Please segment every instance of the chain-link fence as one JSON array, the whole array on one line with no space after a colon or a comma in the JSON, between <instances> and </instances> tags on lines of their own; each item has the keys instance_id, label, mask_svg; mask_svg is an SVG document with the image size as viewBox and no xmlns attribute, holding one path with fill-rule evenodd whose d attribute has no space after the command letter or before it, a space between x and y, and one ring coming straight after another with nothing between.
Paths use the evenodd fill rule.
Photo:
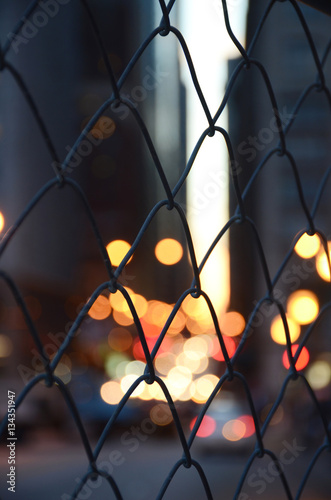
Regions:
<instances>
[{"instance_id":1,"label":"chain-link fence","mask_svg":"<svg viewBox=\"0 0 331 500\"><path fill-rule=\"evenodd\" d=\"M158 431L158 446L166 448L172 425L172 439L181 445L171 456L173 465L160 483L156 498L180 498L173 484L180 470L194 468L203 486L199 498L302 498L330 450L329 222L328 184L330 169L321 154L322 145L311 146L308 132L291 135L302 118L312 129L325 119L330 128L329 33L320 33L316 41L308 25L312 10L293 0L250 6L250 42L245 49L231 28L231 11L243 8L243 2L201 2L200 9L214 8L215 17L221 17L239 58L232 62L226 87L216 110L208 105L208 96L201 89L190 49L172 16L179 2L149 2L148 8L154 14L138 26L126 26L123 20L133 3L115 2L110 25L119 28L114 41L107 30L107 9L103 3L71 0L32 1L18 17L15 9L10 17L5 15L10 6L0 7L6 22L1 26L1 101L4 111L2 120L1 194L21 175L25 186L9 195L20 199L11 217L4 204L4 231L0 249L3 297L11 294L13 315L20 317L20 327L2 306L3 326L0 341L3 362L2 405L4 416L1 426L5 463L2 468L1 496L20 491L20 413L29 408L37 387L52 392L56 405L47 411L38 405L32 416L39 424L64 420L78 430L82 453L86 454L88 466L80 472L71 492L63 491L62 498L97 498L100 483L109 485L109 498L124 499L125 485L117 482L117 465L125 466L115 444L110 467L101 458L103 449L112 444L127 409L131 409L131 421L139 414L130 404L139 398L150 405L151 418L143 418L144 439ZM35 302L26 299L21 250L14 243L36 239L28 255L36 256L55 284L57 268L51 274L49 237L53 246L52 260L58 262L67 279L68 295L82 279L72 274L71 267L79 251L73 243L78 226L89 226L86 245L97 245L106 277L98 269L95 273L90 254L84 257L93 279L98 284L81 301L77 298L72 321L60 329L65 333L51 336L44 333L59 326L43 324L40 332ZM166 98L172 76L157 69L162 60L144 59L157 39L164 45L164 59L168 40L176 40L174 71L178 71L177 54L189 75L190 85L204 113L200 136L186 163L180 155L170 156L178 164L169 165L166 147L159 153L168 137L155 138L151 116L156 101L154 90L159 87L158 100ZM186 210L191 202L185 194L200 148L222 137L227 151L228 178L230 183L230 215L224 227L216 227L208 249L199 263ZM103 384L103 399L109 403L96 444L86 425L87 406L90 413L98 412L91 399L84 407L73 384L77 374L73 365L64 360L80 335L89 337L91 347L108 343L108 351L122 352L130 329L128 348L133 356L131 360L119 356L114 373L108 363L109 382ZM277 35L273 43L280 46L280 54L289 58L291 67L297 63L300 53L282 54L282 26L271 27L275 10L294 15L293 40L307 45L309 64L305 68L299 95L293 90L290 101L279 104L276 89L288 74L281 73L279 60L273 67L279 82L274 84L259 44L265 29ZM229 328L224 321L230 311L218 310L200 281L205 264L230 233L231 302L243 310L244 318L233 315ZM167 210L183 241L186 266L172 267L171 257L176 251L166 249L170 261L162 268L162 280L146 255L150 226L157 233L155 222ZM65 95L71 92L78 75L84 74L84 81L89 91L89 64L98 64L105 76L79 136L73 134L67 123L77 121ZM131 259L136 257L142 269L142 280L171 291L166 309L157 309L152 335L147 310L129 287ZM124 158L119 186L108 174L112 167L109 159L93 167L107 197L115 199L113 213L106 216L97 202L100 192L85 172L96 149L117 149ZM240 463L240 476L229 477L226 485L210 481L200 456L198 441L223 456L221 461L214 457L221 475L234 450L246 456ZM75 43L72 26L81 22L95 38L93 51L86 46L79 50L89 52L88 64L83 70L71 48ZM42 60L47 74L47 58L55 64L59 58L68 62L57 74L58 67L49 78L55 78L57 93L42 84L42 72L33 77L31 58L24 68L25 53L29 50L39 68ZM118 224L126 224L132 243L118 262L111 261L104 239L117 237ZM185 96L179 102L179 117L164 126L176 130L177 144L184 148ZM122 46L132 37L136 45L121 65L107 44ZM34 213L50 197L51 212L46 210L48 233L41 235ZM25 165L25 155L30 145L21 138L34 133L36 143L43 144ZM310 448L309 462L294 474L289 465ZM305 108L314 94L323 100L321 116ZM133 452L143 439L137 434L121 433ZM163 371L162 360L182 354L182 363ZM95 324L104 320L112 308L114 317L110 333ZM226 186L227 178L217 177L212 190L204 192L204 201L213 198L220 182ZM10 148L25 167L18 172L15 162L7 162ZM18 372L25 385L17 394L12 382ZM55 30L56 46L48 47L47 31ZM65 220L72 210L77 218L68 230ZM138 143L140 161L127 155ZM315 293L300 288L314 278ZM221 295L227 282L215 274ZM281 240L282 255L276 255L276 261L271 254ZM300 169L298 155L308 162L307 172ZM62 111L62 120L52 120L58 105ZM295 212L285 207L288 199L295 199ZM17 88L21 98L13 103L12 87ZM293 320L301 297L301 319ZM66 157L58 153L61 142L66 144ZM114 133L128 122L123 137ZM228 113L229 127L218 123ZM126 481L134 483L135 477L128 469ZM286 233L292 238L285 248L283 235ZM301 339L296 344L298 324L301 324ZM37 227L24 229L32 218ZM175 87L181 96L179 73ZM142 451L136 451L140 461L146 460ZM5 118L12 117L7 134ZM245 86L251 90L241 102ZM120 364L133 370L121 373ZM318 272L317 261L323 261L323 269ZM10 334L15 340L11 348L8 347ZM21 124L27 116L28 131ZM111 138L111 146L104 146L105 139ZM322 140L328 149L328 134ZM309 251L314 240L317 251ZM274 190L280 189L275 203ZM21 203L26 207L16 213Z\"/></svg>"}]
</instances>

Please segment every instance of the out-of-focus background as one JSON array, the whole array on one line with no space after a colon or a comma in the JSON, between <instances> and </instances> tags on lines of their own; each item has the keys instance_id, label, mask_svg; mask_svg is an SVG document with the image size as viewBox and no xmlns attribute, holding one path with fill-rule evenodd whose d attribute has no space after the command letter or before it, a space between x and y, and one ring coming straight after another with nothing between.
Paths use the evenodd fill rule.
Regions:
<instances>
[{"instance_id":1,"label":"out-of-focus background","mask_svg":"<svg viewBox=\"0 0 331 500\"><path fill-rule=\"evenodd\" d=\"M317 51L315 55L292 2L275 2L249 56L263 64L279 108L275 110L260 70L249 65L233 78L243 58L226 30L222 2L174 2L170 15L171 24L179 29L187 43L199 83L213 117L225 97L225 105L216 124L228 131L234 154L232 165L242 193L264 160L265 164L244 199L246 214L256 225L272 280L276 276L297 233L307 229L307 217L302 208L290 158L294 158L306 204L314 214L315 227L330 240L330 198L327 190L319 197L319 187L330 164L330 102L323 86L313 86L322 60L326 87L330 82L330 58L322 59L329 42L330 16L300 3ZM0 32L7 65L0 75L0 230L3 237L38 191L54 176L54 164L20 82L24 82L35 102L62 163L82 130L112 93L109 75L83 2L45 0L25 19L19 35L13 30L30 2L19 0L0 6ZM127 78L120 92L143 119L172 190L189 162L194 159L191 171L175 197L188 220L198 266L221 229L235 213L238 202L230 173L227 147L220 134L205 139L195 158L192 153L208 122L192 80L184 54L174 33L155 36ZM24 220L1 256L1 268L12 278L21 293L49 358L53 358L90 295L109 278L81 198L67 184L50 189ZM92 210L114 269L120 265L154 206L167 197L138 123L127 106L107 107L90 132L84 137L68 164L66 175L80 185ZM145 372L146 360L129 307L120 292L111 293L105 288L90 310L55 370L73 396L93 450L105 425L134 381ZM89 465L77 428L57 387L47 388L42 381L30 391L16 412L16 499L68 499ZM98 459L116 480L124 498L154 499L182 450L167 400L157 384L140 383L119 415ZM330 299L330 274L321 236L302 234L272 290L285 310L291 343L298 345L320 314L321 319L299 357L297 365L315 393L326 422L330 422L331 364L329 313L323 312ZM158 210L118 280L129 291L151 351L179 297L190 288L194 276L185 232L179 214L165 206ZM186 295L155 357L155 368L173 398L186 438L226 367L206 300ZM212 253L201 273L201 285L212 301L229 356L233 356L255 307L268 290L251 225L232 224ZM244 387L239 381L226 382L212 403L192 445L192 455L202 465L215 498L232 498L256 440L254 424ZM289 369L284 324L275 304L262 303L256 312L245 344L234 366L246 379L261 427L277 398ZM268 426L263 443L278 455L292 491L296 491L313 455L325 438L325 427L303 383L293 380ZM35 376L44 372L44 365L16 300L3 279L0 292L0 416L7 414L7 390L19 394ZM113 1L90 5L117 81L135 52L163 18L157 1ZM226 2L231 28L243 47L249 48L266 6L264 1L233 0ZM266 458L255 460L239 498L281 498L284 493L278 473ZM180 468L164 498L201 499L205 494L196 471ZM329 498L328 468L331 460L325 453L316 466L302 498L322 500ZM89 481L77 498L114 498L105 480ZM6 486L7 454L5 437L0 453L3 460L0 498L11 498ZM281 144L276 115L286 131L286 145L291 157L273 152ZM307 95L301 107L295 108L305 91Z\"/></svg>"}]
</instances>

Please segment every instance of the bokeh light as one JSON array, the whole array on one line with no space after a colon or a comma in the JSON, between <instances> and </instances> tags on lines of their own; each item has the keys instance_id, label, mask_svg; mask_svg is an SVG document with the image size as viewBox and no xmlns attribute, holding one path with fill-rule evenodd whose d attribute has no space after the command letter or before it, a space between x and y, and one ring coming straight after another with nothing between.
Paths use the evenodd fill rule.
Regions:
<instances>
[{"instance_id":1,"label":"bokeh light","mask_svg":"<svg viewBox=\"0 0 331 500\"><path fill-rule=\"evenodd\" d=\"M246 426L244 422L242 420L238 419L232 419L225 423L222 429L222 433L225 439L234 442L238 441L244 437L246 432Z\"/></svg>"},{"instance_id":2,"label":"bokeh light","mask_svg":"<svg viewBox=\"0 0 331 500\"><path fill-rule=\"evenodd\" d=\"M111 311L111 307L108 298L103 295L99 295L91 307L88 313L90 317L96 320L102 320L106 318L110 315Z\"/></svg>"},{"instance_id":3,"label":"bokeh light","mask_svg":"<svg viewBox=\"0 0 331 500\"><path fill-rule=\"evenodd\" d=\"M119 265L122 261L128 252L130 250L131 246L127 241L123 240L115 240L111 242L106 246L106 247L110 260L113 266L119 266ZM130 262L132 258L132 257L127 261Z\"/></svg>"},{"instance_id":4,"label":"bokeh light","mask_svg":"<svg viewBox=\"0 0 331 500\"><path fill-rule=\"evenodd\" d=\"M331 380L331 368L330 364L326 361L322 360L317 360L311 365L307 371L307 379L309 383L313 390L319 390L324 388L330 384Z\"/></svg>"},{"instance_id":5,"label":"bokeh light","mask_svg":"<svg viewBox=\"0 0 331 500\"><path fill-rule=\"evenodd\" d=\"M272 321L270 329L271 338L277 343L282 345L286 345L286 340L284 324L281 316L277 315ZM291 342L295 342L299 338L301 330L299 325L292 319L287 315L286 316Z\"/></svg>"},{"instance_id":6,"label":"bokeh light","mask_svg":"<svg viewBox=\"0 0 331 500\"><path fill-rule=\"evenodd\" d=\"M294 248L295 252L301 257L305 259L308 259L314 256L318 253L320 246L320 240L317 234L311 235L304 233L300 238L296 244Z\"/></svg>"},{"instance_id":7,"label":"bokeh light","mask_svg":"<svg viewBox=\"0 0 331 500\"><path fill-rule=\"evenodd\" d=\"M1 211L0 213L0 233L1 233L3 229L5 224L5 220L3 215Z\"/></svg>"},{"instance_id":8,"label":"bokeh light","mask_svg":"<svg viewBox=\"0 0 331 500\"><path fill-rule=\"evenodd\" d=\"M120 383L116 381L108 381L102 385L100 390L100 394L103 400L107 403L112 405L116 405L119 403L123 396L123 392L121 388Z\"/></svg>"},{"instance_id":9,"label":"bokeh light","mask_svg":"<svg viewBox=\"0 0 331 500\"><path fill-rule=\"evenodd\" d=\"M6 335L4 334L0 334L0 358L5 358L10 356L12 352L13 348L13 344L11 339Z\"/></svg>"},{"instance_id":10,"label":"bokeh light","mask_svg":"<svg viewBox=\"0 0 331 500\"><path fill-rule=\"evenodd\" d=\"M319 311L319 304L317 296L313 292L309 290L297 290L290 295L287 302L287 311L289 316L295 321L300 324L308 324L312 322L317 316Z\"/></svg>"},{"instance_id":11,"label":"bokeh light","mask_svg":"<svg viewBox=\"0 0 331 500\"><path fill-rule=\"evenodd\" d=\"M203 438L209 437L210 436L215 432L216 428L216 423L215 419L207 415L206 414L203 418L196 434L196 436ZM190 425L190 429L192 430L194 426L197 419L197 417L196 417L191 420Z\"/></svg>"},{"instance_id":12,"label":"bokeh light","mask_svg":"<svg viewBox=\"0 0 331 500\"><path fill-rule=\"evenodd\" d=\"M316 268L319 275L322 279L328 282L330 282L330 272L329 263L325 252L323 247L321 247L321 248L317 255L316 256ZM331 242L328 242L328 246L329 258L331 262Z\"/></svg>"},{"instance_id":13,"label":"bokeh light","mask_svg":"<svg viewBox=\"0 0 331 500\"><path fill-rule=\"evenodd\" d=\"M159 262L165 265L173 265L179 262L183 255L183 248L181 244L177 240L170 238L165 238L158 242L155 248L155 255Z\"/></svg>"},{"instance_id":14,"label":"bokeh light","mask_svg":"<svg viewBox=\"0 0 331 500\"><path fill-rule=\"evenodd\" d=\"M307 365L309 361L309 354L308 349L304 346L295 364L296 370L300 370L304 369ZM283 364L286 369L290 369L290 362L289 362L287 350L285 350L282 358ZM295 344L291 346L291 351L293 356L294 356L298 348L298 344Z\"/></svg>"},{"instance_id":15,"label":"bokeh light","mask_svg":"<svg viewBox=\"0 0 331 500\"><path fill-rule=\"evenodd\" d=\"M205 403L219 381L218 377L213 374L205 374L200 377L192 382L190 389L192 400L196 403L201 404Z\"/></svg>"},{"instance_id":16,"label":"bokeh light","mask_svg":"<svg viewBox=\"0 0 331 500\"><path fill-rule=\"evenodd\" d=\"M112 136L114 133L116 129L116 125L114 121L114 120L109 117L105 116L101 116L94 125L90 132L96 139L100 139L103 140L108 138Z\"/></svg>"},{"instance_id":17,"label":"bokeh light","mask_svg":"<svg viewBox=\"0 0 331 500\"><path fill-rule=\"evenodd\" d=\"M153 422L157 425L160 426L164 426L168 425L173 421L173 417L170 409L168 405L168 404L159 403L152 407L150 411L150 417L152 421Z\"/></svg>"},{"instance_id":18,"label":"bokeh light","mask_svg":"<svg viewBox=\"0 0 331 500\"><path fill-rule=\"evenodd\" d=\"M235 311L229 311L221 316L219 323L220 328L223 334L229 337L240 335L243 331L245 327L245 320L243 316L239 312Z\"/></svg>"},{"instance_id":19,"label":"bokeh light","mask_svg":"<svg viewBox=\"0 0 331 500\"><path fill-rule=\"evenodd\" d=\"M225 361L225 360L222 349L221 348L220 343L217 337L215 337L213 343L213 347L212 352L211 354L214 359L218 361ZM223 336L223 340L226 348L226 350L230 359L234 354L236 350L236 344L233 338L229 337Z\"/></svg>"},{"instance_id":20,"label":"bokeh light","mask_svg":"<svg viewBox=\"0 0 331 500\"><path fill-rule=\"evenodd\" d=\"M245 424L245 432L243 437L246 438L248 438L252 436L256 432L255 427L254 420L252 416L250 415L243 415L238 418L238 420Z\"/></svg>"},{"instance_id":21,"label":"bokeh light","mask_svg":"<svg viewBox=\"0 0 331 500\"><path fill-rule=\"evenodd\" d=\"M276 425L282 421L284 417L284 409L282 405L279 405L272 417L269 423L270 426L275 425ZM261 410L260 417L262 423L264 423L274 404L270 403L269 403Z\"/></svg>"}]
</instances>

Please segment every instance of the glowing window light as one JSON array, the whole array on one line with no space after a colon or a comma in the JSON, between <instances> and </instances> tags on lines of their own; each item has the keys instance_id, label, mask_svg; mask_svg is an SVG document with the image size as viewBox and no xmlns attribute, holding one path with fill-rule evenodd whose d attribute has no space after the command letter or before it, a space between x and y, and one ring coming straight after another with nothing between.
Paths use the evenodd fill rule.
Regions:
<instances>
[{"instance_id":1,"label":"glowing window light","mask_svg":"<svg viewBox=\"0 0 331 500\"><path fill-rule=\"evenodd\" d=\"M1 233L3 229L5 224L5 220L3 215L1 211L0 213L0 233Z\"/></svg>"},{"instance_id":2,"label":"glowing window light","mask_svg":"<svg viewBox=\"0 0 331 500\"><path fill-rule=\"evenodd\" d=\"M119 382L113 381L108 381L101 386L100 390L100 394L102 398L107 404L116 405L120 402L124 394L122 390Z\"/></svg>"},{"instance_id":3,"label":"glowing window light","mask_svg":"<svg viewBox=\"0 0 331 500\"><path fill-rule=\"evenodd\" d=\"M111 307L108 298L100 294L91 307L88 313L90 317L96 320L102 320L106 318L110 315L111 311Z\"/></svg>"},{"instance_id":4,"label":"glowing window light","mask_svg":"<svg viewBox=\"0 0 331 500\"><path fill-rule=\"evenodd\" d=\"M273 341L277 343L282 345L286 345L286 340L284 324L280 315L277 315L273 320L271 324L270 330L270 334ZM295 342L299 338L301 330L299 325L292 319L287 315L286 315L291 342Z\"/></svg>"},{"instance_id":5,"label":"glowing window light","mask_svg":"<svg viewBox=\"0 0 331 500\"><path fill-rule=\"evenodd\" d=\"M296 369L300 371L306 367L309 361L309 354L308 349L304 346L299 356L295 365ZM287 350L285 350L282 358L283 364L286 369L290 369L290 365L288 357ZM291 351L293 356L294 356L298 348L298 344L295 344L291 346Z\"/></svg>"},{"instance_id":6,"label":"glowing window light","mask_svg":"<svg viewBox=\"0 0 331 500\"><path fill-rule=\"evenodd\" d=\"M131 246L127 241L123 240L115 240L107 244L106 249L108 254L111 262L113 266L119 266L119 265L122 261L128 252L130 250ZM132 257L127 261L130 262L132 258Z\"/></svg>"},{"instance_id":7,"label":"glowing window light","mask_svg":"<svg viewBox=\"0 0 331 500\"><path fill-rule=\"evenodd\" d=\"M121 312L114 310L113 313L113 317L116 322L117 323L122 326L128 326L133 324L134 322L134 320L132 316L129 316L122 312Z\"/></svg>"},{"instance_id":8,"label":"glowing window light","mask_svg":"<svg viewBox=\"0 0 331 500\"><path fill-rule=\"evenodd\" d=\"M160 426L164 426L168 425L173 421L173 417L170 409L168 405L166 404L159 403L152 407L150 411L150 417L152 421L153 422L157 425Z\"/></svg>"},{"instance_id":9,"label":"glowing window light","mask_svg":"<svg viewBox=\"0 0 331 500\"><path fill-rule=\"evenodd\" d=\"M222 429L222 433L225 438L226 439L233 442L238 441L244 437L246 432L246 426L244 422L239 419L235 419L229 421L225 423Z\"/></svg>"},{"instance_id":10,"label":"glowing window light","mask_svg":"<svg viewBox=\"0 0 331 500\"><path fill-rule=\"evenodd\" d=\"M220 361L225 361L224 357L218 338L214 337L213 347L211 351L211 355L215 360ZM236 344L233 338L229 337L223 336L224 343L229 357L231 360L231 358L234 354L236 350Z\"/></svg>"},{"instance_id":11,"label":"glowing window light","mask_svg":"<svg viewBox=\"0 0 331 500\"><path fill-rule=\"evenodd\" d=\"M133 341L131 333L127 329L120 327L115 327L109 332L108 337L108 343L109 347L116 351L122 352L128 350L132 344Z\"/></svg>"},{"instance_id":12,"label":"glowing window light","mask_svg":"<svg viewBox=\"0 0 331 500\"><path fill-rule=\"evenodd\" d=\"M198 430L196 434L197 437L205 438L210 436L215 432L216 428L216 423L215 419L207 415L205 415L202 420ZM196 417L191 420L190 425L190 429L192 430L194 426L197 419L197 417Z\"/></svg>"},{"instance_id":13,"label":"glowing window light","mask_svg":"<svg viewBox=\"0 0 331 500\"><path fill-rule=\"evenodd\" d=\"M229 337L240 335L243 331L245 327L245 320L243 316L239 312L235 311L230 311L221 316L219 321L219 325L221 330L223 334Z\"/></svg>"},{"instance_id":14,"label":"glowing window light","mask_svg":"<svg viewBox=\"0 0 331 500\"><path fill-rule=\"evenodd\" d=\"M177 240L170 238L165 238L158 242L155 248L155 255L159 262L165 265L173 265L179 262L183 255L183 248L181 244Z\"/></svg>"},{"instance_id":15,"label":"glowing window light","mask_svg":"<svg viewBox=\"0 0 331 500\"><path fill-rule=\"evenodd\" d=\"M331 368L330 364L326 361L322 360L318 360L313 363L309 368L307 372L307 379L313 390L317 390L322 389L327 386L328 386L331 381Z\"/></svg>"},{"instance_id":16,"label":"glowing window light","mask_svg":"<svg viewBox=\"0 0 331 500\"><path fill-rule=\"evenodd\" d=\"M12 352L13 348L13 344L11 339L6 335L4 334L0 334L0 358L5 358L10 356Z\"/></svg>"},{"instance_id":17,"label":"glowing window light","mask_svg":"<svg viewBox=\"0 0 331 500\"><path fill-rule=\"evenodd\" d=\"M316 268L319 275L322 279L328 282L330 282L330 273L328 260L327 258L323 247L322 246L319 252L316 257ZM328 242L328 246L329 258L331 261L331 242Z\"/></svg>"},{"instance_id":18,"label":"glowing window light","mask_svg":"<svg viewBox=\"0 0 331 500\"><path fill-rule=\"evenodd\" d=\"M309 259L317 254L320 248L320 240L317 234L311 235L304 233L300 238L296 244L294 248L295 252L301 257L305 259Z\"/></svg>"},{"instance_id":19,"label":"glowing window light","mask_svg":"<svg viewBox=\"0 0 331 500\"><path fill-rule=\"evenodd\" d=\"M287 304L287 311L290 317L292 318L300 324L308 324L312 322L317 316L319 312L319 304L317 296L309 290L299 290L294 292L289 296Z\"/></svg>"}]
</instances>

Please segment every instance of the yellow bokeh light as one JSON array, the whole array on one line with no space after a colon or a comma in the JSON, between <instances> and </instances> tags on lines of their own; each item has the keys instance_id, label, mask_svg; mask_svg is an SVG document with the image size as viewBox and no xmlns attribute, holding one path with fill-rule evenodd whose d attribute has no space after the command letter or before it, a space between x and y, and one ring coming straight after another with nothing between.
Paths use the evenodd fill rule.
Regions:
<instances>
[{"instance_id":1,"label":"yellow bokeh light","mask_svg":"<svg viewBox=\"0 0 331 500\"><path fill-rule=\"evenodd\" d=\"M114 405L118 404L124 395L120 385L119 382L113 381L108 381L101 386L100 393L102 398L106 403Z\"/></svg>"},{"instance_id":2,"label":"yellow bokeh light","mask_svg":"<svg viewBox=\"0 0 331 500\"><path fill-rule=\"evenodd\" d=\"M91 307L88 313L91 318L98 320L102 320L106 318L110 315L111 311L111 307L108 298L100 294Z\"/></svg>"},{"instance_id":3,"label":"yellow bokeh light","mask_svg":"<svg viewBox=\"0 0 331 500\"><path fill-rule=\"evenodd\" d=\"M319 275L323 280L330 282L330 274L329 263L325 252L323 247L322 246L319 252L316 257L316 268ZM328 242L328 246L329 258L331 262L331 242Z\"/></svg>"},{"instance_id":4,"label":"yellow bokeh light","mask_svg":"<svg viewBox=\"0 0 331 500\"><path fill-rule=\"evenodd\" d=\"M124 394L129 390L133 383L137 380L138 376L138 375L130 373L121 378L120 385L121 389ZM145 383L141 382L132 393L132 397L140 397L144 390L144 387Z\"/></svg>"},{"instance_id":5,"label":"yellow bokeh light","mask_svg":"<svg viewBox=\"0 0 331 500\"><path fill-rule=\"evenodd\" d=\"M215 375L211 374L207 374L202 376L193 382L190 387L191 396L193 401L199 404L205 403L212 392L216 386L219 380Z\"/></svg>"},{"instance_id":6,"label":"yellow bokeh light","mask_svg":"<svg viewBox=\"0 0 331 500\"><path fill-rule=\"evenodd\" d=\"M148 303L148 307L146 312L144 316L144 320L150 324L158 326L163 327L170 314L173 308L167 303L155 300L150 300Z\"/></svg>"},{"instance_id":7,"label":"yellow bokeh light","mask_svg":"<svg viewBox=\"0 0 331 500\"><path fill-rule=\"evenodd\" d=\"M173 265L179 262L183 255L183 248L181 244L177 240L170 238L165 238L157 243L155 250L155 254L158 261L165 265Z\"/></svg>"},{"instance_id":8,"label":"yellow bokeh light","mask_svg":"<svg viewBox=\"0 0 331 500\"><path fill-rule=\"evenodd\" d=\"M126 299L122 293L119 290L114 293L110 294L109 299L111 305L114 310L119 312L126 313L130 311L129 306ZM134 293L132 289L128 288L126 288L126 290L132 300L135 294Z\"/></svg>"},{"instance_id":9,"label":"yellow bokeh light","mask_svg":"<svg viewBox=\"0 0 331 500\"><path fill-rule=\"evenodd\" d=\"M114 319L119 325L124 326L128 326L133 324L134 322L133 318L130 316L125 314L125 313L114 310L113 313L113 317Z\"/></svg>"},{"instance_id":10,"label":"yellow bokeh light","mask_svg":"<svg viewBox=\"0 0 331 500\"><path fill-rule=\"evenodd\" d=\"M55 375L61 379L64 384L68 384L71 380L71 371L67 364L60 362L57 366L54 372Z\"/></svg>"},{"instance_id":11,"label":"yellow bokeh light","mask_svg":"<svg viewBox=\"0 0 331 500\"><path fill-rule=\"evenodd\" d=\"M330 384L331 380L331 368L330 364L326 361L322 360L318 360L311 365L308 369L307 374L307 379L313 390L317 390L322 389Z\"/></svg>"},{"instance_id":12,"label":"yellow bokeh light","mask_svg":"<svg viewBox=\"0 0 331 500\"><path fill-rule=\"evenodd\" d=\"M320 240L317 234L311 235L304 233L300 238L296 244L294 248L295 252L302 258L308 259L314 256L318 253L320 246Z\"/></svg>"},{"instance_id":13,"label":"yellow bokeh light","mask_svg":"<svg viewBox=\"0 0 331 500\"><path fill-rule=\"evenodd\" d=\"M245 327L245 320L243 316L239 312L235 311L229 311L221 316L219 323L220 328L223 334L230 337L240 335L243 331Z\"/></svg>"},{"instance_id":14,"label":"yellow bokeh light","mask_svg":"<svg viewBox=\"0 0 331 500\"><path fill-rule=\"evenodd\" d=\"M189 294L184 300L182 304L183 309L186 314L195 320L200 322L204 320L212 322L210 311L206 301L201 295L199 298L194 298Z\"/></svg>"},{"instance_id":15,"label":"yellow bokeh light","mask_svg":"<svg viewBox=\"0 0 331 500\"><path fill-rule=\"evenodd\" d=\"M5 220L3 215L0 211L0 233L1 233L3 229L5 224Z\"/></svg>"},{"instance_id":16,"label":"yellow bokeh light","mask_svg":"<svg viewBox=\"0 0 331 500\"><path fill-rule=\"evenodd\" d=\"M130 250L131 246L127 241L121 240L115 240L111 242L106 246L106 247L110 260L113 266L119 266L119 265L122 261L128 252ZM132 257L127 261L130 262L132 258Z\"/></svg>"},{"instance_id":17,"label":"yellow bokeh light","mask_svg":"<svg viewBox=\"0 0 331 500\"><path fill-rule=\"evenodd\" d=\"M295 321L300 324L308 324L312 322L317 316L319 311L319 304L317 296L309 290L299 290L294 292L289 296L287 304L287 311L290 317Z\"/></svg>"},{"instance_id":18,"label":"yellow bokeh light","mask_svg":"<svg viewBox=\"0 0 331 500\"><path fill-rule=\"evenodd\" d=\"M150 399L154 399L162 401L167 401L165 396L159 384L155 382L153 384L149 385L146 384L148 388L150 397Z\"/></svg>"},{"instance_id":19,"label":"yellow bokeh light","mask_svg":"<svg viewBox=\"0 0 331 500\"><path fill-rule=\"evenodd\" d=\"M187 368L192 372L190 373L199 373L200 366L202 360L200 355L194 351L185 351L187 352L183 352L177 356L176 361L176 365L179 366L183 366Z\"/></svg>"},{"instance_id":20,"label":"yellow bokeh light","mask_svg":"<svg viewBox=\"0 0 331 500\"><path fill-rule=\"evenodd\" d=\"M280 315L277 315L273 320L271 324L270 333L273 341L279 344L284 345L286 344L286 340L284 324ZM299 325L292 319L286 315L289 331L291 342L295 341L299 338L301 330Z\"/></svg>"},{"instance_id":21,"label":"yellow bokeh light","mask_svg":"<svg viewBox=\"0 0 331 500\"><path fill-rule=\"evenodd\" d=\"M235 420L230 420L224 424L223 428L222 429L222 433L226 440L233 441L233 442L238 441L243 438L246 432L246 427L245 423L238 419L233 419Z\"/></svg>"},{"instance_id":22,"label":"yellow bokeh light","mask_svg":"<svg viewBox=\"0 0 331 500\"><path fill-rule=\"evenodd\" d=\"M171 323L171 324L168 330L169 334L177 334L181 332L184 328L186 323L186 318L183 312L179 310Z\"/></svg>"},{"instance_id":23,"label":"yellow bokeh light","mask_svg":"<svg viewBox=\"0 0 331 500\"><path fill-rule=\"evenodd\" d=\"M175 366L170 370L166 379L166 384L171 395L175 398L179 398L185 391L188 387L192 380L192 374L188 368L181 366Z\"/></svg>"}]
</instances>

